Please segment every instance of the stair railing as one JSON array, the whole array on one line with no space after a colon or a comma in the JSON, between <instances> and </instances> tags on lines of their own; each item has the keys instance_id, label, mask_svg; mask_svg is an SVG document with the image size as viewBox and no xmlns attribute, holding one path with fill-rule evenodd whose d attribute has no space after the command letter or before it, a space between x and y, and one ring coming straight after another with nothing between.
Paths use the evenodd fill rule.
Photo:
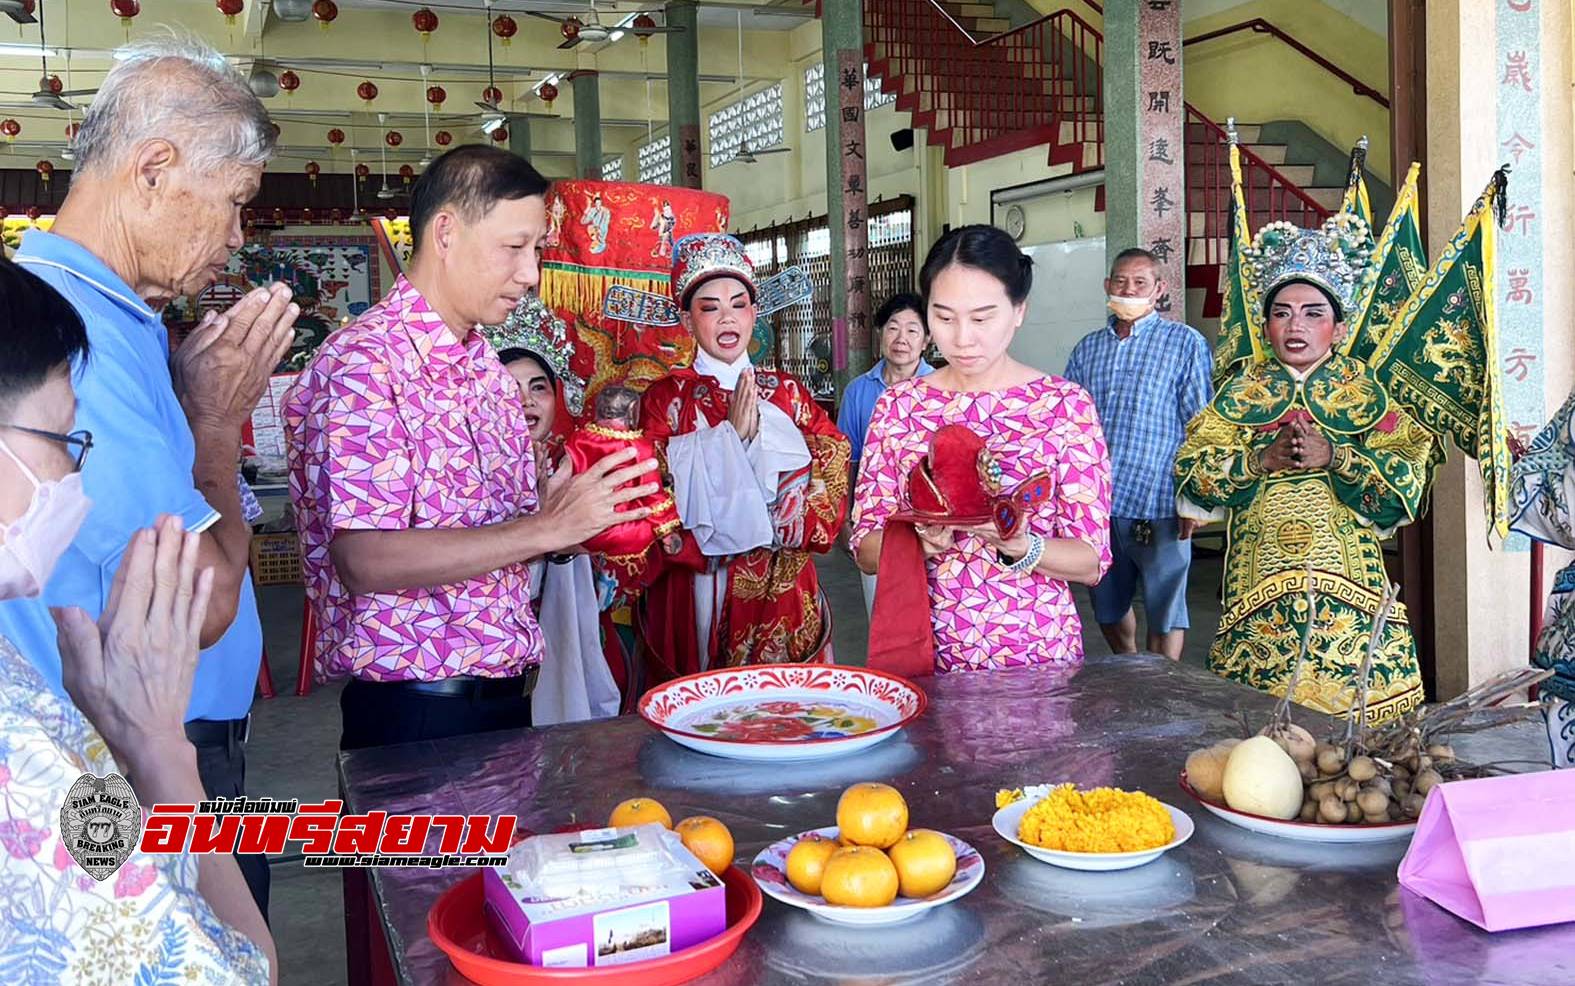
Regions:
<instances>
[{"instance_id":1,"label":"stair railing","mask_svg":"<svg viewBox=\"0 0 1575 986\"><path fill-rule=\"evenodd\" d=\"M1386 109L1390 107L1390 100L1377 90L1368 85L1307 45L1274 24L1262 18L1255 18L1185 39L1184 45L1189 46L1206 42L1244 31L1267 35L1277 39L1349 85L1355 94L1372 99Z\"/></svg>"},{"instance_id":2,"label":"stair railing","mask_svg":"<svg viewBox=\"0 0 1575 986\"><path fill-rule=\"evenodd\" d=\"M1229 261L1232 186L1229 163L1229 136L1225 130L1188 103L1187 109L1187 209L1190 217L1188 264L1225 265ZM1250 229L1254 232L1270 222L1287 221L1302 227L1317 227L1332 213L1244 144L1240 149L1243 191ZM1202 225L1199 229L1196 217L1201 217Z\"/></svg>"},{"instance_id":3,"label":"stair railing","mask_svg":"<svg viewBox=\"0 0 1575 986\"><path fill-rule=\"evenodd\" d=\"M1072 11L1063 11L978 42L934 0L883 0L866 6L865 32L872 68L886 90L897 95L899 108L913 114L917 124L935 133L948 148L947 164L964 164L1015 149L1050 142L1103 147L1101 36ZM1064 153L1080 169L1085 166L1080 146ZM911 89L900 84L903 79L912 80Z\"/></svg>"}]
</instances>

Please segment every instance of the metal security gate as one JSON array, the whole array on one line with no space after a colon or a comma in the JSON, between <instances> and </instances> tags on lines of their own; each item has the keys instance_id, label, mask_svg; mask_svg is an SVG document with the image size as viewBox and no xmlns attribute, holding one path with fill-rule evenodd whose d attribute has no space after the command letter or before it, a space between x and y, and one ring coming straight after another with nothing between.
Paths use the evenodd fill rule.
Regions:
<instances>
[{"instance_id":1,"label":"metal security gate","mask_svg":"<svg viewBox=\"0 0 1575 986\"><path fill-rule=\"evenodd\" d=\"M795 264L807 273L815 287L811 304L795 306L770 317L772 344L762 364L793 374L810 386L818 400L830 400L835 396L831 369L832 333L829 229L825 215L738 234L759 276L764 278ZM870 206L868 285L843 285L842 290L868 289L872 312L893 293L914 289L913 198L904 196ZM850 325L850 332L872 332L873 326Z\"/></svg>"}]
</instances>

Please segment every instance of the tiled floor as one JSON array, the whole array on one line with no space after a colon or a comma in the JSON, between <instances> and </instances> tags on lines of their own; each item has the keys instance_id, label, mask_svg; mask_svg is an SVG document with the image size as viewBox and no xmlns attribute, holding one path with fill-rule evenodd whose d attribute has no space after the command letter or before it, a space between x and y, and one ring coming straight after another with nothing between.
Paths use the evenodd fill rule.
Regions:
<instances>
[{"instance_id":1,"label":"tiled floor","mask_svg":"<svg viewBox=\"0 0 1575 986\"><path fill-rule=\"evenodd\" d=\"M299 587L262 588L261 608L277 699L255 702L252 740L249 747L248 793L257 796L319 800L335 796L337 786L333 765L339 737L338 687L314 688L306 698L294 696L302 604ZM336 986L345 982L344 935L340 877L335 871L304 869L297 856L274 859L270 917L281 961L281 983ZM821 560L820 573L834 613L834 648L843 661L862 655L868 628L859 577L850 560L839 551ZM1194 565L1189 600L1194 628L1189 634L1184 660L1201 665L1220 612L1216 594L1220 572L1219 558L1200 551ZM1107 650L1088 606L1086 592L1078 592L1086 649L1093 654Z\"/></svg>"}]
</instances>

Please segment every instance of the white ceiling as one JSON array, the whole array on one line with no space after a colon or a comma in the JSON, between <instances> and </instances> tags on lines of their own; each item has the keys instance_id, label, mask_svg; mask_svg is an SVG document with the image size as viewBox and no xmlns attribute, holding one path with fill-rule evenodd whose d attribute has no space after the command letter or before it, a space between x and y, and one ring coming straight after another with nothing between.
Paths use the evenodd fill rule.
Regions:
<instances>
[{"instance_id":1,"label":"white ceiling","mask_svg":"<svg viewBox=\"0 0 1575 986\"><path fill-rule=\"evenodd\" d=\"M790 30L815 17L813 6L791 0L700 0L699 23L709 27L730 27L736 25L739 11L743 11L745 30ZM556 17L578 16L582 21L588 16L589 4L586 0L493 0L492 11L516 16L529 12L543 13ZM485 9L485 0L340 0L343 6L351 7L417 10L425 5L440 15L446 10L471 12ZM664 3L633 0L597 0L595 5L603 22L613 22L630 13L646 10L661 24Z\"/></svg>"}]
</instances>

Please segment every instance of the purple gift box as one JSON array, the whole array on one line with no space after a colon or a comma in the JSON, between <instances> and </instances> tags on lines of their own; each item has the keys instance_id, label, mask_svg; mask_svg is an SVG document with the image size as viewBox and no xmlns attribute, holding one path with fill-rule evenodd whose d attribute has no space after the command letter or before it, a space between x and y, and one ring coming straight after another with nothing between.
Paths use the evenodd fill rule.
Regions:
<instances>
[{"instance_id":1,"label":"purple gift box","mask_svg":"<svg viewBox=\"0 0 1575 986\"><path fill-rule=\"evenodd\" d=\"M484 911L491 928L515 960L536 966L574 968L617 965L662 957L710 940L726 929L726 893L724 885L670 833L664 833L667 852L678 864L666 867L655 879L642 878L637 887L622 886L617 892L544 899L535 897L509 866L487 869L484 876ZM634 830L624 829L580 833L573 852L593 852ZM531 840L525 840L513 852L519 853Z\"/></svg>"}]
</instances>

